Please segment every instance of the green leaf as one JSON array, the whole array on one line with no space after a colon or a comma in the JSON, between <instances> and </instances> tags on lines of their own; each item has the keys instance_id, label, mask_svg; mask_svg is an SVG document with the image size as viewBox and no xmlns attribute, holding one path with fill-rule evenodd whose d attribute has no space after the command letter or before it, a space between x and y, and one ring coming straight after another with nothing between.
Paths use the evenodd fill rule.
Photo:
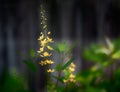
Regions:
<instances>
[{"instance_id":1,"label":"green leaf","mask_svg":"<svg viewBox=\"0 0 120 92\"><path fill-rule=\"evenodd\" d=\"M56 65L55 69L56 71L60 71L62 66L61 63L57 65Z\"/></svg>"},{"instance_id":2,"label":"green leaf","mask_svg":"<svg viewBox=\"0 0 120 92\"><path fill-rule=\"evenodd\" d=\"M110 62L108 61L106 61L102 63L103 68L104 67L108 67L106 66L110 65Z\"/></svg>"},{"instance_id":3,"label":"green leaf","mask_svg":"<svg viewBox=\"0 0 120 92\"><path fill-rule=\"evenodd\" d=\"M110 55L111 53L111 52L108 48L104 47L101 47L96 50L96 54L101 54Z\"/></svg>"},{"instance_id":4,"label":"green leaf","mask_svg":"<svg viewBox=\"0 0 120 92\"><path fill-rule=\"evenodd\" d=\"M118 51L120 48L120 38L118 38L113 41L114 47L114 51Z\"/></svg>"},{"instance_id":5,"label":"green leaf","mask_svg":"<svg viewBox=\"0 0 120 92\"><path fill-rule=\"evenodd\" d=\"M120 59L120 50L116 52L112 55L113 60L114 59Z\"/></svg>"},{"instance_id":6,"label":"green leaf","mask_svg":"<svg viewBox=\"0 0 120 92\"><path fill-rule=\"evenodd\" d=\"M67 48L67 43L65 42L63 43L58 43L58 47L60 52L64 52Z\"/></svg>"},{"instance_id":7,"label":"green leaf","mask_svg":"<svg viewBox=\"0 0 120 92\"><path fill-rule=\"evenodd\" d=\"M34 57L35 55L35 53L33 49L30 49L30 53L31 57Z\"/></svg>"},{"instance_id":8,"label":"green leaf","mask_svg":"<svg viewBox=\"0 0 120 92\"><path fill-rule=\"evenodd\" d=\"M114 44L109 40L111 39L106 38L106 42L110 51L113 51L114 49Z\"/></svg>"},{"instance_id":9,"label":"green leaf","mask_svg":"<svg viewBox=\"0 0 120 92\"><path fill-rule=\"evenodd\" d=\"M93 80L95 76L95 74L93 73L96 73L89 70L84 70L84 71L77 75L76 79L81 83L81 84L86 85L90 84Z\"/></svg>"},{"instance_id":10,"label":"green leaf","mask_svg":"<svg viewBox=\"0 0 120 92\"><path fill-rule=\"evenodd\" d=\"M64 72L64 79L68 79L71 73L67 68Z\"/></svg>"},{"instance_id":11,"label":"green leaf","mask_svg":"<svg viewBox=\"0 0 120 92\"><path fill-rule=\"evenodd\" d=\"M63 71L65 69L73 62L74 58L71 58L71 59L67 61L67 62L62 68Z\"/></svg>"},{"instance_id":12,"label":"green leaf","mask_svg":"<svg viewBox=\"0 0 120 92\"><path fill-rule=\"evenodd\" d=\"M36 70L36 66L33 62L25 60L23 61L32 72L35 72Z\"/></svg>"},{"instance_id":13,"label":"green leaf","mask_svg":"<svg viewBox=\"0 0 120 92\"><path fill-rule=\"evenodd\" d=\"M92 44L90 47L91 48L85 49L83 50L83 54L84 58L90 61L95 62L102 62L106 61L108 57L104 52L100 51L102 47L99 45ZM103 46L103 48L104 48L104 47Z\"/></svg>"},{"instance_id":14,"label":"green leaf","mask_svg":"<svg viewBox=\"0 0 120 92\"><path fill-rule=\"evenodd\" d=\"M85 59L95 62L101 62L101 57L90 50L84 50L83 55Z\"/></svg>"}]
</instances>

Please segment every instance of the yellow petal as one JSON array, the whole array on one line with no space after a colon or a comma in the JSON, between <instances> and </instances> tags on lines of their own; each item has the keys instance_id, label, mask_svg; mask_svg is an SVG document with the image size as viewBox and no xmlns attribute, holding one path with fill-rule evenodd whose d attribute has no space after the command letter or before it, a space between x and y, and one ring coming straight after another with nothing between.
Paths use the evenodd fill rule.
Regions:
<instances>
[{"instance_id":1,"label":"yellow petal","mask_svg":"<svg viewBox=\"0 0 120 92\"><path fill-rule=\"evenodd\" d=\"M49 46L46 47L50 50L53 50L53 48Z\"/></svg>"}]
</instances>

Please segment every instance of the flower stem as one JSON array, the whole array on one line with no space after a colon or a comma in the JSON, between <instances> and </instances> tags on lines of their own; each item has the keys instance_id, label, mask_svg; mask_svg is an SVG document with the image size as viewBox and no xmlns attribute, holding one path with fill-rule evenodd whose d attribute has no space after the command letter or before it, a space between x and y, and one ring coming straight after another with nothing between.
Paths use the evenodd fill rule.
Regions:
<instances>
[{"instance_id":1,"label":"flower stem","mask_svg":"<svg viewBox=\"0 0 120 92\"><path fill-rule=\"evenodd\" d=\"M60 70L58 72L58 78L57 79L55 88L58 86L60 77L61 77L62 71L62 69L61 69L63 65L64 58L62 57L64 56L62 52L60 56L61 56L60 59L61 57L61 62L59 63L60 65Z\"/></svg>"}]
</instances>

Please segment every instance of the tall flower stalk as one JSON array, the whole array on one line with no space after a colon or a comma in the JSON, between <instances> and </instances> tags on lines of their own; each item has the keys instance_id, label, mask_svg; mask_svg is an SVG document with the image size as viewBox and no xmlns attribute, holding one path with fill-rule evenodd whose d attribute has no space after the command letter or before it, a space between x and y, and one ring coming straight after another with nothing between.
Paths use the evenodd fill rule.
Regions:
<instances>
[{"instance_id":1,"label":"tall flower stalk","mask_svg":"<svg viewBox=\"0 0 120 92\"><path fill-rule=\"evenodd\" d=\"M53 48L50 46L48 45L54 42L52 38L50 36L51 32L49 30L48 32L47 25L47 21L46 23L47 19L45 15L45 12L42 6L41 7L41 13L40 11L41 17L41 25L43 30L40 34L39 38L38 38L40 45L40 47L38 51L37 51L39 54L42 60L38 63L42 66L46 66L54 64L54 61L49 58L52 56L51 50L52 52ZM54 69L47 68L47 72L54 72Z\"/></svg>"},{"instance_id":2,"label":"tall flower stalk","mask_svg":"<svg viewBox=\"0 0 120 92\"><path fill-rule=\"evenodd\" d=\"M41 7L41 13L40 11L41 17L41 25L43 30L42 31L40 34L39 38L38 38L40 45L40 47L38 51L37 51L41 59L42 60L38 63L42 66L45 66L47 72L53 74L50 74L52 76L48 76L50 75L48 74L47 78L48 77L47 83L46 87L47 85L47 91L50 92L60 92L60 88L62 83L64 86L64 90L66 90L65 84L66 85L68 85L72 83L75 83L76 81L74 73L76 66L72 61L73 61L73 58L71 57L69 57L69 52L71 52L73 47L74 47L74 45L69 48L68 48L66 43L58 43L56 46L50 45L54 42L52 38L50 37L51 33L52 32L48 31L47 23L47 19L45 13L45 12L42 6ZM54 64L54 62L55 61L51 60L52 52L53 50L57 52L60 57L59 56L58 62L59 62L55 67L55 69L50 68L50 65ZM53 72L56 71L56 75L53 75L55 74L51 72ZM56 80L51 80L51 78L53 78Z\"/></svg>"}]
</instances>

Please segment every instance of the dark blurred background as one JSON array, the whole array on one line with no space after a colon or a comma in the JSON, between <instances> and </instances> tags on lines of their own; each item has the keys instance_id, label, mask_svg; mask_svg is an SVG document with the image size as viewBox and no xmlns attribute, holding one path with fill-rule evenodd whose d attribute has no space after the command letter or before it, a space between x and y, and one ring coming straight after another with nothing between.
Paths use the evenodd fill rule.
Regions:
<instances>
[{"instance_id":1,"label":"dark blurred background","mask_svg":"<svg viewBox=\"0 0 120 92\"><path fill-rule=\"evenodd\" d=\"M40 20L40 3L41 5L42 3L45 8L47 14L48 24L50 30L55 41L60 41L62 40L69 41L69 43L73 43L74 41L79 40L79 43L76 48L73 52L76 59L75 63L76 62L79 66L78 67L78 71L80 71L85 68L89 67L89 63L84 61L81 56L81 50L83 47L87 47L90 43L95 42L100 43L104 41L104 37L108 36L111 40L112 39L119 37L120 33L120 0L0 0L0 75L1 77L3 75L3 71L7 71L10 72L14 69L15 69L20 73L27 73L30 79L30 83L32 84L31 89L32 89L36 92L37 92L39 86L41 87L40 79L38 79L42 77L39 75L43 73L39 72L35 75L29 74L29 73L26 69L25 65L21 62L25 58L25 56L20 54L24 54L28 55L31 48L35 50L36 52L39 48L39 44L37 40L41 31ZM1 80L3 80L2 77Z\"/></svg>"}]
</instances>

